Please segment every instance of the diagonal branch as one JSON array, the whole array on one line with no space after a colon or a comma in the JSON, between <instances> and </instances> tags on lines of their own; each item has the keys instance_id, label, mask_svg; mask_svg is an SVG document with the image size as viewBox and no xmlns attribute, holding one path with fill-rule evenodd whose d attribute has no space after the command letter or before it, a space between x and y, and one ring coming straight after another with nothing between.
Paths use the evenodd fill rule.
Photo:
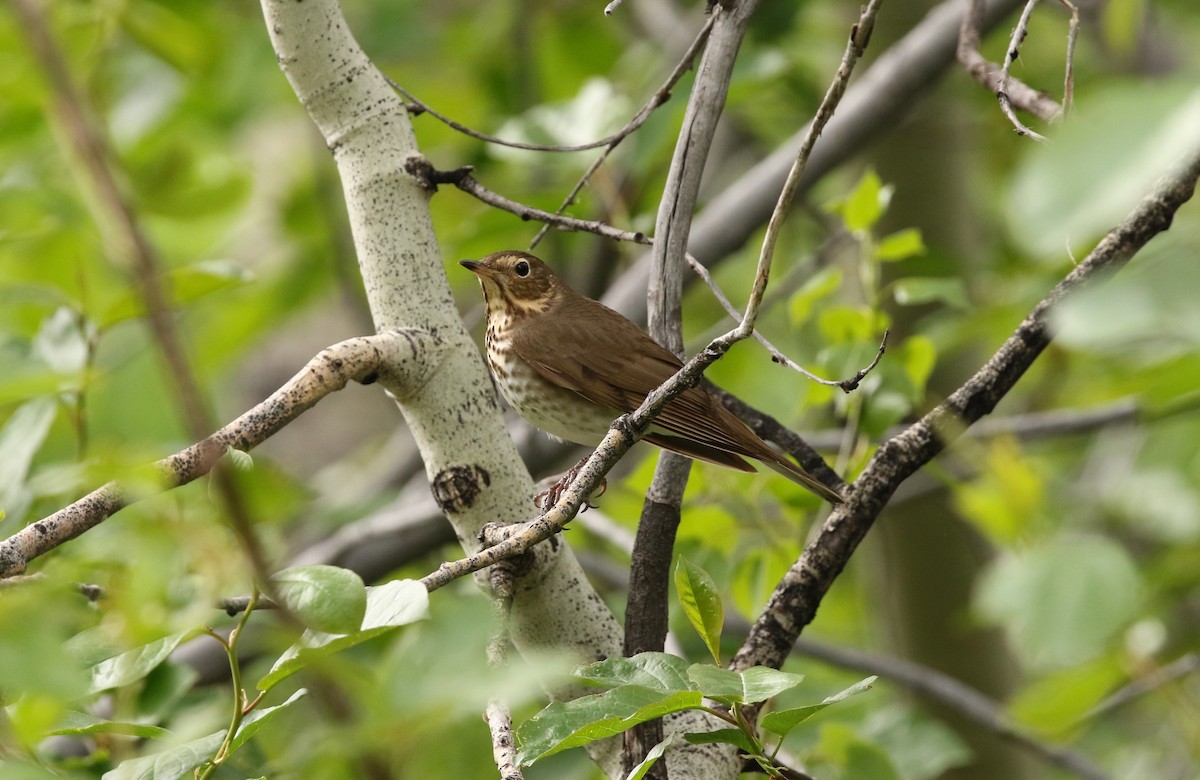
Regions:
<instances>
[{"instance_id":1,"label":"diagonal branch","mask_svg":"<svg viewBox=\"0 0 1200 780\"><path fill-rule=\"evenodd\" d=\"M1175 212L1192 197L1200 171L1200 145L1174 167L1120 225L1113 229L1030 313L987 363L942 403L904 431L883 443L847 494L847 503L834 509L817 536L777 586L768 604L731 665L735 670L761 664L778 667L805 626L813 620L822 599L899 485L931 460L970 425L994 409L1050 342L1049 313L1064 299L1105 273L1120 269L1154 236L1170 227Z\"/></svg>"},{"instance_id":2,"label":"diagonal branch","mask_svg":"<svg viewBox=\"0 0 1200 780\"><path fill-rule=\"evenodd\" d=\"M182 486L210 472L229 449L249 452L330 393L341 389L351 381L369 383L383 378L386 384L394 384L399 367L412 367L415 381L426 375L436 359L438 344L428 333L412 331L351 339L325 349L267 399L211 435L155 464L160 489ZM146 494L135 494L118 482L110 482L61 510L29 526L0 543L0 579L22 573L30 561L79 536Z\"/></svg>"}]
</instances>

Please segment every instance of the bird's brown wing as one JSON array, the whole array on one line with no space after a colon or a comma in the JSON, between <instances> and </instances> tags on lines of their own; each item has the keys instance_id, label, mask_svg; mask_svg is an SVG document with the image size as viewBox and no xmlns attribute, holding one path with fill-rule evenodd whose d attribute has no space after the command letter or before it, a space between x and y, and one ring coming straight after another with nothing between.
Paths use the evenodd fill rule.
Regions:
<instances>
[{"instance_id":1,"label":"bird's brown wing","mask_svg":"<svg viewBox=\"0 0 1200 780\"><path fill-rule=\"evenodd\" d=\"M676 373L682 364L675 356L652 340L631 322L593 300L578 296L556 311L549 327L545 318L536 318L513 331L513 346L519 356L548 382L576 393L591 402L612 409L615 414L633 412L651 392ZM754 471L753 467L739 456L750 456L836 504L844 499L827 486L770 447L702 388L694 387L672 400L654 421L654 429L644 437L649 442L684 455L744 471ZM597 321L603 322L603 333L597 333Z\"/></svg>"},{"instance_id":2,"label":"bird's brown wing","mask_svg":"<svg viewBox=\"0 0 1200 780\"><path fill-rule=\"evenodd\" d=\"M613 415L635 411L648 394L677 372L683 364L627 319L583 296L574 296L550 318L534 318L513 331L512 344L518 355L546 381L574 392L593 403L615 410ZM744 471L754 471L753 467L739 456L752 457L836 504L844 499L827 486L770 447L703 389L695 386L671 401L656 418L653 429L644 437L649 442L684 455Z\"/></svg>"},{"instance_id":3,"label":"bird's brown wing","mask_svg":"<svg viewBox=\"0 0 1200 780\"><path fill-rule=\"evenodd\" d=\"M598 303L580 296L554 312L553 318L536 318L513 331L513 345L519 356L549 382L577 393L591 402L624 413L633 412L644 400L646 395L671 377L683 365L674 355L657 344L632 323ZM702 448L774 460L776 454L700 388L690 388L667 405L653 424L676 436L647 438L670 449L680 449L679 439L690 439ZM746 470L749 466L739 459L718 459L723 464ZM697 452L695 456L709 461L717 458ZM595 324L603 322L603 334Z\"/></svg>"}]
</instances>

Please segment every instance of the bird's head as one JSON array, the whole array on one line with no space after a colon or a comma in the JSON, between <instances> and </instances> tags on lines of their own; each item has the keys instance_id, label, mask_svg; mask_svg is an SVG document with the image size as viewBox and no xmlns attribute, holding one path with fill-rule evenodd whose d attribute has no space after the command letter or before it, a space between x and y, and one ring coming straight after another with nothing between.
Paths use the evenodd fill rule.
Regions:
<instances>
[{"instance_id":1,"label":"bird's head","mask_svg":"<svg viewBox=\"0 0 1200 780\"><path fill-rule=\"evenodd\" d=\"M510 315L537 313L547 310L564 288L561 282L543 261L528 253L512 250L490 254L478 261L462 260L459 264L478 275L488 307L504 307Z\"/></svg>"}]
</instances>

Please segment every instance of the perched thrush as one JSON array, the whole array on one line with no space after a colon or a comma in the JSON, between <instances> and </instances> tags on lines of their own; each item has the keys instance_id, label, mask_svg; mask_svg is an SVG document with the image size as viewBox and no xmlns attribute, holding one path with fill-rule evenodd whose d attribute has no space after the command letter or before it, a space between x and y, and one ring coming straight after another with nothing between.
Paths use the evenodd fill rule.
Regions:
<instances>
[{"instance_id":1,"label":"perched thrush","mask_svg":"<svg viewBox=\"0 0 1200 780\"><path fill-rule=\"evenodd\" d=\"M486 351L490 369L506 401L529 423L558 438L593 447L601 441L615 418L638 408L647 395L683 367L681 361L622 315L566 286L539 258L517 250L494 253L478 261L462 260L461 264L479 277L487 307ZM829 501L843 502L836 492L771 448L701 386L690 388L667 404L645 433L644 440L685 456L744 471L756 470L741 456L755 459Z\"/></svg>"}]
</instances>

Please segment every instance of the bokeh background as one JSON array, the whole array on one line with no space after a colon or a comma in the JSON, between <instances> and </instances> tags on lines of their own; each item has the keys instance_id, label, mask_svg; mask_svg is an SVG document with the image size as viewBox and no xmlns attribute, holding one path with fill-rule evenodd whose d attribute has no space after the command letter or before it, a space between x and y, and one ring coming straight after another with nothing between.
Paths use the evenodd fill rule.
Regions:
<instances>
[{"instance_id":1,"label":"bokeh background","mask_svg":"<svg viewBox=\"0 0 1200 780\"><path fill-rule=\"evenodd\" d=\"M1078 750L1119 778L1193 778L1200 763L1200 413L1200 210L1194 203L1121 274L1062 309L1057 340L996 412L986 435L967 437L901 490L826 601L806 637L937 668L994 697L1020 729ZM1137 202L1177 153L1200 141L1200 11L1192 0L1086 0L1075 64L1076 105L1044 145L1016 135L988 95L953 64L798 203L780 244L764 333L798 363L837 378L870 361L884 326L893 337L882 367L852 396L807 382L746 342L709 371L714 382L809 435L849 478L891 428L919 415L964 381L1055 283ZM213 419L220 425L261 400L327 344L372 331L332 159L280 73L256 4L218 0L68 0L38 4L92 119L112 147L107 163L163 266L183 344ZM137 481L140 467L190 443L175 389L153 342L129 257L71 140L58 95L31 53L29 27L5 5L0 15L0 533L5 537L112 478ZM172 729L161 741L41 739L81 695L80 646L134 647L174 632L230 623L212 604L249 589L249 569L205 480L136 504L34 566L46 580L0 594L0 690L7 709L0 744L14 771L96 778L119 760L222 728L230 683L202 637L146 681L105 701L111 712ZM351 0L343 4L353 32L380 69L428 105L470 127L513 140L575 145L618 130L659 86L703 21L703 7L664 0L632 0L608 18L595 3L537 0L425 3ZM479 708L497 682L484 666L488 607L471 582L437 593L429 622L329 661L340 690L266 728L224 776L359 777L363 756L382 757L398 777L490 777L495 771ZM339 542L340 564L371 557L373 577L419 576L457 553L452 534L429 515L425 480L398 412L377 388L353 386L322 403L253 454L253 468L236 476L270 557L279 562L410 512L426 532L419 543ZM1045 778L1069 776L884 678L872 691L796 730L786 746L818 778ZM703 191L713 197L808 121L837 63L858 4L841 0L766 1L742 49ZM729 611L752 619L822 513L817 501L785 481L697 466L690 480L679 549L718 578ZM638 133L626 140L583 191L570 213L650 232L691 75ZM530 153L482 143L423 115L414 119L422 150L439 169L472 165L483 184L513 199L553 211L597 153ZM480 335L479 288L456 261L529 244L538 228L444 186L431 203L449 281L468 323ZM636 450L593 514L566 534L618 613L630 535L654 458ZM552 230L535 251L597 298L638 261L642 248ZM1067 15L1055 3L1037 10L1013 75L1058 97L1062 90ZM694 348L729 326L709 291L693 284L685 302L685 333ZM865 65L921 19L932 3L888 0ZM747 292L761 232L720 262L715 277L736 303ZM797 656L810 681L798 696L815 701L862 676ZM514 424L540 477L577 458ZM594 777L583 755L566 754L530 771L530 777ZM1122 700L1128 686L1190 663L1192 671ZM526 716L541 706L531 678L511 673ZM1015 14L985 40L985 55L1000 60ZM107 597L94 606L70 590L77 581L102 585ZM678 648L700 661L704 649L679 620ZM290 641L265 625L255 639L266 650Z\"/></svg>"}]
</instances>

